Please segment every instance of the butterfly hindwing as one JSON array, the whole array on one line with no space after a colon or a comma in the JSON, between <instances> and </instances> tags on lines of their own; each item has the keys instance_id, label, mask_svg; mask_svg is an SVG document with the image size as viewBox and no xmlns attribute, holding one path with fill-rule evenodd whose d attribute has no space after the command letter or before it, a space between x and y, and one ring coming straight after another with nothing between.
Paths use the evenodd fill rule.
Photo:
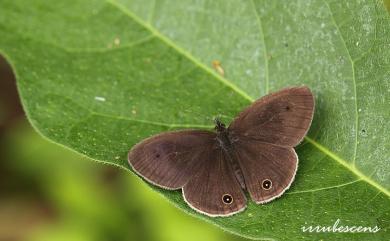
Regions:
<instances>
[{"instance_id":1,"label":"butterfly hindwing","mask_svg":"<svg viewBox=\"0 0 390 241\"><path fill-rule=\"evenodd\" d=\"M265 203L270 201L281 195L288 189L294 178L298 167L298 158L293 147L284 147L266 143L254 141L253 140L241 138L236 144L236 148L237 159L240 165L245 182L246 188L254 202L259 203Z\"/></svg>"},{"instance_id":2,"label":"butterfly hindwing","mask_svg":"<svg viewBox=\"0 0 390 241\"><path fill-rule=\"evenodd\" d=\"M183 195L187 203L194 209L209 216L228 216L239 212L245 209L246 205L246 197L239 183L234 175L234 172L225 153L219 148L214 148L209 150L205 156L206 159L203 166L199 170L189 181L183 188Z\"/></svg>"}]
</instances>

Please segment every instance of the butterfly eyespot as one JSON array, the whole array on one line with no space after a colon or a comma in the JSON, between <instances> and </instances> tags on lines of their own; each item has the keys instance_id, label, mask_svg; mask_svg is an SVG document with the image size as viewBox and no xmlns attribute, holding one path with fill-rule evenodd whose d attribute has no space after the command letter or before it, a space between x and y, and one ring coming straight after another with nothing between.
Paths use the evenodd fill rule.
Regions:
<instances>
[{"instance_id":1,"label":"butterfly eyespot","mask_svg":"<svg viewBox=\"0 0 390 241\"><path fill-rule=\"evenodd\" d=\"M231 204L233 201L233 197L229 194L224 194L222 197L222 199L223 203L227 204Z\"/></svg>"},{"instance_id":2,"label":"butterfly eyespot","mask_svg":"<svg viewBox=\"0 0 390 241\"><path fill-rule=\"evenodd\" d=\"M272 184L271 180L267 179L265 179L262 183L262 187L263 189L268 190L272 188Z\"/></svg>"}]
</instances>

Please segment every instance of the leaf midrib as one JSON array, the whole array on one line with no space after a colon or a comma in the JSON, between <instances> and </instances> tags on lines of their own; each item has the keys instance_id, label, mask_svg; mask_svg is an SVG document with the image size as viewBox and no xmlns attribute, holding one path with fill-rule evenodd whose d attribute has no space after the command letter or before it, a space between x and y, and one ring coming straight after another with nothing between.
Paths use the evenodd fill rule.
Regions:
<instances>
[{"instance_id":1,"label":"leaf midrib","mask_svg":"<svg viewBox=\"0 0 390 241\"><path fill-rule=\"evenodd\" d=\"M184 50L172 42L170 39L163 35L156 29L149 24L145 22L119 3L113 0L106 0L106 2L117 8L117 9L121 11L130 18L142 26L149 31L163 42L172 48L198 66L206 72L214 77L219 81L226 85L249 101L253 102L253 98L245 92L233 84L222 77L214 71L206 66L189 53Z\"/></svg>"},{"instance_id":2,"label":"leaf midrib","mask_svg":"<svg viewBox=\"0 0 390 241\"><path fill-rule=\"evenodd\" d=\"M154 35L166 44L171 47L184 56L190 60L195 64L205 71L213 76L217 80L221 82L226 85L239 94L244 98L252 102L256 101L244 91L223 77L217 74L210 68L206 66L195 58L195 57L175 44L172 40L165 36L152 26L141 19L124 6L117 2L113 0L106 0L107 3L115 7L120 11L139 24L148 30ZM309 137L305 137L306 140L320 151L327 155L340 164L348 170L356 175L359 179L363 180L372 186L376 188L385 194L390 197L390 191L386 190L383 186L369 178L354 166L334 153L324 146ZM354 78L354 86L356 84ZM355 97L355 102L357 101Z\"/></svg>"}]
</instances>

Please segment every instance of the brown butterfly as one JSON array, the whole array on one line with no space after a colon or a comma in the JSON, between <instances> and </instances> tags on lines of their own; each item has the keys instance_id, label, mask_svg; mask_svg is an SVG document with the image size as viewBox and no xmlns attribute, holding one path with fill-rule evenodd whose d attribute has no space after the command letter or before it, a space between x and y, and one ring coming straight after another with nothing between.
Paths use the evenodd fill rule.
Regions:
<instances>
[{"instance_id":1,"label":"brown butterfly","mask_svg":"<svg viewBox=\"0 0 390 241\"><path fill-rule=\"evenodd\" d=\"M258 204L266 203L282 195L289 187L294 179L298 164L298 157L293 147L300 143L308 131L313 117L314 107L314 97L308 87L295 87L282 90L263 97L256 101L239 114L227 128L220 121L216 120L215 132L203 130L187 130L167 132L156 135L146 139L132 148L128 157L129 163L135 172L154 185L170 190L182 189L184 199L190 207L201 213L211 216L229 216L244 210L247 202L244 190L249 192L251 199Z\"/></svg>"}]
</instances>

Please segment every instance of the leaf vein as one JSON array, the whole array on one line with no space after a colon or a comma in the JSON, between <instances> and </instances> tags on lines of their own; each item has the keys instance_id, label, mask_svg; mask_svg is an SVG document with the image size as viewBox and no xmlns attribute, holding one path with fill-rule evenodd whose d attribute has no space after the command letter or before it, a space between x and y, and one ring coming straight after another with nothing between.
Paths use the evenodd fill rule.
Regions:
<instances>
[{"instance_id":1,"label":"leaf vein","mask_svg":"<svg viewBox=\"0 0 390 241\"><path fill-rule=\"evenodd\" d=\"M355 71L354 62L350 53L343 35L334 17L332 10L330 6L326 0L323 0L329 11L332 21L336 28L339 34L343 44L347 52L349 60L350 60L352 70L353 90L354 94L355 120L355 138L353 155L352 160L352 164L355 168L356 157L357 153L358 137L358 124L359 122L357 100L357 91L356 84Z\"/></svg>"},{"instance_id":2,"label":"leaf vein","mask_svg":"<svg viewBox=\"0 0 390 241\"><path fill-rule=\"evenodd\" d=\"M261 19L259 14L257 11L256 6L254 2L254 0L250 0L253 7L254 11L257 21L259 28L260 33L261 35L264 48L264 53L265 69L264 73L265 77L265 93L268 94L269 92L269 69L268 64L267 49L266 45L264 32Z\"/></svg>"},{"instance_id":3,"label":"leaf vein","mask_svg":"<svg viewBox=\"0 0 390 241\"><path fill-rule=\"evenodd\" d=\"M371 185L384 193L388 196L390 197L390 192L383 187L379 184L369 178L355 167L356 166L351 166L349 163L338 156L319 143L307 136L304 138L310 143L316 147L321 151L336 161L350 171L363 180Z\"/></svg>"},{"instance_id":4,"label":"leaf vein","mask_svg":"<svg viewBox=\"0 0 390 241\"><path fill-rule=\"evenodd\" d=\"M312 189L299 191L295 191L286 193L287 194L298 194L305 193L316 192L326 190L338 188L349 185L362 181L362 179L358 179L348 182L337 185L335 185L327 187Z\"/></svg>"}]
</instances>

